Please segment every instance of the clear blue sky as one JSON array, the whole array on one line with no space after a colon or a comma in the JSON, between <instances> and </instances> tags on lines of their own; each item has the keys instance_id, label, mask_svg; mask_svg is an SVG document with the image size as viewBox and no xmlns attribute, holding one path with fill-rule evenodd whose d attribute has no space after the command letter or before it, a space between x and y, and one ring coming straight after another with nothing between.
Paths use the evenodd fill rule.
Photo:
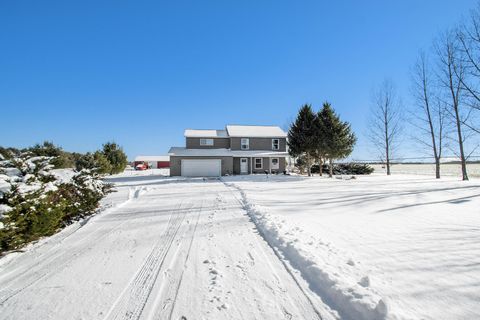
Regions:
<instances>
[{"instance_id":1,"label":"clear blue sky","mask_svg":"<svg viewBox=\"0 0 480 320\"><path fill-rule=\"evenodd\" d=\"M354 154L358 158L371 157L364 137L372 87L388 77L394 81L402 94L408 95L409 71L420 48L429 48L436 34L459 21L475 4L473 0L331 1L222 1L14 1L0 0L0 145L22 147L49 139L67 150L83 152L99 148L104 141L113 140L121 144L131 159L138 154L165 154L171 146L184 145L183 132L184 128L221 128L226 124L273 124L283 126L294 117L300 105L307 102L317 108L327 99L344 119L350 121L360 140Z\"/></svg>"}]
</instances>

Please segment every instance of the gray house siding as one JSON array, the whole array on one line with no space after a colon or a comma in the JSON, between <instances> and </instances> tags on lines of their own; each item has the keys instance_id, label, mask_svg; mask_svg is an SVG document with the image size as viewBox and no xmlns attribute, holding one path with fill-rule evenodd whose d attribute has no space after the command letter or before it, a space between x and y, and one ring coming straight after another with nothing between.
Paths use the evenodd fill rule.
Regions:
<instances>
[{"instance_id":1,"label":"gray house siding","mask_svg":"<svg viewBox=\"0 0 480 320\"><path fill-rule=\"evenodd\" d=\"M228 138L193 138L187 137L186 140L186 148L189 149L213 149L224 148L229 149L230 147L230 139ZM214 141L214 145L212 146L201 146L200 143L200 139L213 139Z\"/></svg>"},{"instance_id":2,"label":"gray house siding","mask_svg":"<svg viewBox=\"0 0 480 320\"><path fill-rule=\"evenodd\" d=\"M279 160L279 173L283 173L286 169L286 158L284 157L280 157Z\"/></svg>"},{"instance_id":3,"label":"gray house siding","mask_svg":"<svg viewBox=\"0 0 480 320\"><path fill-rule=\"evenodd\" d=\"M255 138L243 137L245 138L249 138L249 150L272 150L272 139L278 139L276 138ZM241 138L233 137L230 140L230 146L232 150L241 150ZM279 150L274 151L285 152L286 150L286 138L278 138L280 143Z\"/></svg>"},{"instance_id":4,"label":"gray house siding","mask_svg":"<svg viewBox=\"0 0 480 320\"><path fill-rule=\"evenodd\" d=\"M233 173L233 157L216 157L202 156L190 157L174 156L170 156L170 176L181 176L181 160L184 159L221 159L221 174L224 175Z\"/></svg>"},{"instance_id":5,"label":"gray house siding","mask_svg":"<svg viewBox=\"0 0 480 320\"><path fill-rule=\"evenodd\" d=\"M242 157L238 157L233 158L233 173L236 175L240 175L241 173L240 163L240 159L244 157ZM247 164L248 170L247 168L247 173L250 173L250 159L249 157L245 157L246 158L248 159Z\"/></svg>"},{"instance_id":6,"label":"gray house siding","mask_svg":"<svg viewBox=\"0 0 480 320\"><path fill-rule=\"evenodd\" d=\"M256 169L255 166L255 161L256 157L252 158L253 172L254 173L264 173L266 169L268 172L270 165L270 158L262 158L263 160L263 165L261 169Z\"/></svg>"},{"instance_id":7,"label":"gray house siding","mask_svg":"<svg viewBox=\"0 0 480 320\"><path fill-rule=\"evenodd\" d=\"M262 169L253 169L252 172L255 173L264 173L266 169L268 171L270 168L270 163L271 165L270 159L272 158L264 157L263 160L263 165ZM241 174L240 167L240 157L236 157L234 158L233 159L233 174L237 175ZM283 157L278 157L279 161L279 169L271 169L274 171L281 173L285 170L286 166L286 161L285 157L281 156ZM250 167L251 163L255 167L255 157L252 158L246 157L248 160L248 175L250 172Z\"/></svg>"}]
</instances>

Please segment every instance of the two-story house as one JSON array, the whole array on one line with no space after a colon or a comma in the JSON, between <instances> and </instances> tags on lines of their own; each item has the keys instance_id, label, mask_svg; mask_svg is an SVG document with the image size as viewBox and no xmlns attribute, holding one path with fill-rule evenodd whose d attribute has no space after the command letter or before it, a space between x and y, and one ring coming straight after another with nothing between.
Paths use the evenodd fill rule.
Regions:
<instances>
[{"instance_id":1,"label":"two-story house","mask_svg":"<svg viewBox=\"0 0 480 320\"><path fill-rule=\"evenodd\" d=\"M286 165L286 157L288 157L286 138L287 134L277 126L257 126L227 125L224 130L203 130L189 129L185 130L186 147L172 147L169 152L170 160L170 176L214 176L240 174L265 173L263 172L275 173L284 172Z\"/></svg>"}]
</instances>

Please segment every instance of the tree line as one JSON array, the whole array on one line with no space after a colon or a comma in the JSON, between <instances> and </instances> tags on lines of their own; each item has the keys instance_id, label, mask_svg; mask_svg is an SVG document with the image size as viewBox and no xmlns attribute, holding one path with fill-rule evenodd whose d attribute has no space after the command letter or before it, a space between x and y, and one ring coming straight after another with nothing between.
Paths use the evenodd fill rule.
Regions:
<instances>
[{"instance_id":1,"label":"tree line","mask_svg":"<svg viewBox=\"0 0 480 320\"><path fill-rule=\"evenodd\" d=\"M288 134L288 143L290 155L305 162L305 166L307 169L307 174L311 177L311 169L313 164L319 164L319 174L322 175L322 165L328 162L329 176L333 177L333 166L335 160L344 158L351 154L357 139L351 128L350 124L341 120L329 103L325 102L322 107L318 112L314 112L310 104L303 105L299 111L296 119L291 125Z\"/></svg>"},{"instance_id":2,"label":"tree line","mask_svg":"<svg viewBox=\"0 0 480 320\"><path fill-rule=\"evenodd\" d=\"M434 157L436 178L440 178L442 158L446 149L452 152L460 159L462 180L468 180L467 163L470 156L477 150L478 146L474 146L473 140L480 132L478 121L480 106L480 4L459 24L439 34L429 51L420 51L411 71L411 94L413 98L412 107L405 108L397 94L392 81L386 80L375 90L372 100L372 107L369 136L372 143L378 148L381 158L386 164L387 174L390 174L391 159L403 137L406 129L410 129L412 139L417 142L421 150Z\"/></svg>"},{"instance_id":3,"label":"tree line","mask_svg":"<svg viewBox=\"0 0 480 320\"><path fill-rule=\"evenodd\" d=\"M71 159L72 154L64 151L50 143L46 143L21 150L10 148L0 148L0 257L3 251L15 250L42 237L51 235L57 232L74 221L93 214L97 211L101 200L104 196L112 191L111 185L104 182L98 162L90 168L75 169L69 168L72 164ZM108 152L112 147L111 145L104 148L106 162L112 155ZM88 157L83 155L76 160ZM114 167L108 162L109 169ZM117 156L120 152L112 152ZM59 168L64 170L53 170Z\"/></svg>"},{"instance_id":4,"label":"tree line","mask_svg":"<svg viewBox=\"0 0 480 320\"><path fill-rule=\"evenodd\" d=\"M46 141L41 144L37 144L31 147L21 149L0 147L0 155L7 160L24 153L28 153L32 156L47 157L52 157L51 163L55 169L74 168L78 171L85 169L93 170L100 174L116 174L124 171L128 163L127 157L122 148L114 142L108 142L102 145L101 149L94 152L81 153L73 152L68 152L57 146L52 142Z\"/></svg>"}]
</instances>

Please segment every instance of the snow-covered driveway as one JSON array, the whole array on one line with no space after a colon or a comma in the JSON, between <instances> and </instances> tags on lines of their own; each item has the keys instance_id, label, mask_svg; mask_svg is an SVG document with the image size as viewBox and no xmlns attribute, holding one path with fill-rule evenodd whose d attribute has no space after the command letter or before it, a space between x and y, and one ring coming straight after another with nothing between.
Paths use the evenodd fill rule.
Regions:
<instances>
[{"instance_id":1,"label":"snow-covered driveway","mask_svg":"<svg viewBox=\"0 0 480 320\"><path fill-rule=\"evenodd\" d=\"M145 177L132 176L116 179L119 192L109 196L106 202L113 205L81 226L72 226L58 234L28 249L25 253L0 260L0 319L249 319L319 319L321 314L324 320L333 317L318 297L311 293L304 282L288 265L281 261L257 232L238 199L238 192L218 181L191 180L187 181L175 180L155 176Z\"/></svg>"}]
</instances>

